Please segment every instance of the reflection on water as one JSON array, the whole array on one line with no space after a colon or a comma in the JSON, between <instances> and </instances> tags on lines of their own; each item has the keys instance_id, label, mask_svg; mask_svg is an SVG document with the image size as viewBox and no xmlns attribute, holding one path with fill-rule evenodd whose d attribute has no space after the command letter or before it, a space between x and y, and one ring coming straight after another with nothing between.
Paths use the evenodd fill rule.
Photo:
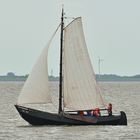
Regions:
<instances>
[{"instance_id":1,"label":"reflection on water","mask_svg":"<svg viewBox=\"0 0 140 140\"><path fill-rule=\"evenodd\" d=\"M22 140L29 139L29 140L33 139L38 140L50 139L55 140L86 140L101 139L109 140L107 139L114 140L119 140L123 139L127 140L138 139L140 138L140 82L109 82L104 82L99 84L101 88L103 97L106 102L111 102L113 105L114 111L122 110L126 112L128 119L128 126L31 126L20 117L14 106L16 102L19 93L23 85L23 82L0 82L0 139L4 139L15 140L15 139ZM50 83L50 87L52 91L56 94L58 90L58 86L57 83ZM57 103L56 99L52 99L58 104ZM54 108L56 108L56 105L54 105Z\"/></svg>"}]
</instances>

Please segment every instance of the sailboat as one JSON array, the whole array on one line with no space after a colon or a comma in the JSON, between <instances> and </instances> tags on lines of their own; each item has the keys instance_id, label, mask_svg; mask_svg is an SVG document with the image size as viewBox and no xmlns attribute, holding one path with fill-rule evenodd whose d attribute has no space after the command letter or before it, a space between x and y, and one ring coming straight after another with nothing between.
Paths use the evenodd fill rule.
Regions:
<instances>
[{"instance_id":1,"label":"sailboat","mask_svg":"<svg viewBox=\"0 0 140 140\"><path fill-rule=\"evenodd\" d=\"M62 14L60 28L61 33L60 34L60 66L58 102L59 102L58 107L58 112L54 113L48 111L44 111L30 107L26 106L28 104L43 104L52 103L51 94L49 87L48 76L48 49L50 45L50 41L41 54L28 77L19 96L17 103L15 106L21 117L31 125L127 125L127 118L125 112L121 111L116 115L113 114L109 115L105 113L102 113L102 111L108 111L102 97L100 89L96 80L86 45L83 29L82 22L82 18L78 17L76 18L64 27L64 11L62 7ZM89 114L90 112L94 111L95 108L99 108L101 113L98 116Z\"/></svg>"}]
</instances>

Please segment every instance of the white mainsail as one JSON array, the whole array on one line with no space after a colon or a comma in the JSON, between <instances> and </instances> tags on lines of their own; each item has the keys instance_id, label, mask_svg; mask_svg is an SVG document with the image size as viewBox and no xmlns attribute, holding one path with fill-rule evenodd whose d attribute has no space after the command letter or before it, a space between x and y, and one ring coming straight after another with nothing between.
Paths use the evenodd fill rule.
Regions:
<instances>
[{"instance_id":1,"label":"white mainsail","mask_svg":"<svg viewBox=\"0 0 140 140\"><path fill-rule=\"evenodd\" d=\"M19 96L17 104L31 104L46 103L50 103L51 101L51 95L49 90L48 75L48 50L52 40L55 35L57 31L60 26L61 25L59 25L51 38L47 45L43 50L41 54L33 68L26 82L25 83L23 88Z\"/></svg>"},{"instance_id":2,"label":"white mainsail","mask_svg":"<svg viewBox=\"0 0 140 140\"><path fill-rule=\"evenodd\" d=\"M69 110L79 110L92 109L96 107L104 107L104 103L100 94L100 90L97 84L95 79L95 75L91 64L86 45L82 26L82 22L81 18L76 18L75 20L71 22L68 26L65 27L64 32L64 82L64 107L68 109Z\"/></svg>"}]
</instances>

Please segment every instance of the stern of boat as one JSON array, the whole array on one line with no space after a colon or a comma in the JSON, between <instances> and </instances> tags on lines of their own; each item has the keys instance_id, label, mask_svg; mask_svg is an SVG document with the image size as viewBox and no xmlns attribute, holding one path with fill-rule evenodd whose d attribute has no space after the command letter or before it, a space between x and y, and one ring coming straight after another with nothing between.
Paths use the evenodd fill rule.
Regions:
<instances>
[{"instance_id":1,"label":"stern of boat","mask_svg":"<svg viewBox=\"0 0 140 140\"><path fill-rule=\"evenodd\" d=\"M119 123L119 125L127 125L127 117L125 112L121 111L120 110L121 117Z\"/></svg>"}]
</instances>

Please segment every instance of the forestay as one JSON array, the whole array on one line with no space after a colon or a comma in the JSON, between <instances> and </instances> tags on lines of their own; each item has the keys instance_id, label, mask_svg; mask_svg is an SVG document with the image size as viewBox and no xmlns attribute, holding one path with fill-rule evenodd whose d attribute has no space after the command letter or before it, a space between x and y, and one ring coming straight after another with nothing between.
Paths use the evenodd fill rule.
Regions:
<instances>
[{"instance_id":1,"label":"forestay","mask_svg":"<svg viewBox=\"0 0 140 140\"><path fill-rule=\"evenodd\" d=\"M77 18L67 26L65 27L64 32L64 82L64 107L70 110L79 110L92 109L96 107L104 107L104 104L102 98L100 94L100 90L97 84L95 79L95 75L91 64L86 45L82 26L82 22L81 18Z\"/></svg>"}]
</instances>

